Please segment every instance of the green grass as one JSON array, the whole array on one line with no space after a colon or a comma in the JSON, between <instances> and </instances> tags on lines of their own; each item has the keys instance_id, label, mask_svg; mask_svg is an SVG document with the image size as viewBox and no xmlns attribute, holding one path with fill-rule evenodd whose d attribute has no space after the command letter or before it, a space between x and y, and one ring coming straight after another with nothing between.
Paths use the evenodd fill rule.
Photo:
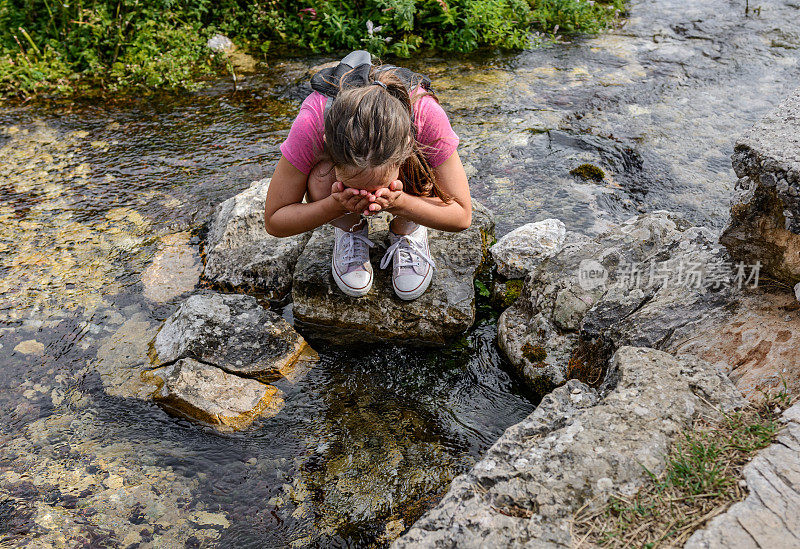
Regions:
<instances>
[{"instance_id":1,"label":"green grass","mask_svg":"<svg viewBox=\"0 0 800 549\"><path fill-rule=\"evenodd\" d=\"M241 48L261 58L309 53L332 53L364 48L379 56L406 58L419 51L469 52L484 48L515 50L531 47L534 42L576 33L596 33L614 24L623 10L623 0L356 0L113 0L0 0L0 97L30 97L41 94L66 95L100 89L109 92L166 89L196 89L203 78L226 73L226 64L205 47L206 40L216 33L226 34Z\"/></svg>"},{"instance_id":2,"label":"green grass","mask_svg":"<svg viewBox=\"0 0 800 549\"><path fill-rule=\"evenodd\" d=\"M785 385L781 392L765 394L763 400L740 411L723 415L719 420L699 420L692 431L685 432L675 444L667 457L664 471L657 475L645 469L650 479L634 496L614 495L598 511L577 513L573 524L575 539L579 541L577 546L636 547L682 546L693 532L715 516L722 513L733 503L744 499L746 494L739 482L742 477L742 469L758 451L772 443L779 429L778 416L794 402Z\"/></svg>"}]
</instances>

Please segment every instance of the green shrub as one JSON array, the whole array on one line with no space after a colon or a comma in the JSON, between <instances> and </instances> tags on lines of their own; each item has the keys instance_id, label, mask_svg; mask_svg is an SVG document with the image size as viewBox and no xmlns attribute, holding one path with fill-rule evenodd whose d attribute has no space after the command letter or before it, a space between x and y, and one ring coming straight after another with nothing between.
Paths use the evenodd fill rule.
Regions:
<instances>
[{"instance_id":1,"label":"green shrub","mask_svg":"<svg viewBox=\"0 0 800 549\"><path fill-rule=\"evenodd\" d=\"M595 1L579 0L530 0L532 12L532 18L536 27L547 33L596 33L611 25L624 9L624 0L599 0Z\"/></svg>"},{"instance_id":2,"label":"green shrub","mask_svg":"<svg viewBox=\"0 0 800 549\"><path fill-rule=\"evenodd\" d=\"M99 84L112 91L121 88L193 88L199 78L220 69L224 63L215 63L205 45L207 38L220 31L251 53L292 56L299 52L330 53L364 48L379 56L409 57L416 49L468 52L484 47L515 49L529 47L531 29L549 33L596 32L611 23L625 0L603 2L587 0L69 0L0 0L0 95L31 95L44 91L67 93L79 84Z\"/></svg>"}]
</instances>

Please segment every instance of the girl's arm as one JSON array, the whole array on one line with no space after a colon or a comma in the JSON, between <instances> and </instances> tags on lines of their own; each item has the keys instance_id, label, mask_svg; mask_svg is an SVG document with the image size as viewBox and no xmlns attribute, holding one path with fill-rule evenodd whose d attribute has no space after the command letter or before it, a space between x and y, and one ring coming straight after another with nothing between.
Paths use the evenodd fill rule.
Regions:
<instances>
[{"instance_id":1,"label":"girl's arm","mask_svg":"<svg viewBox=\"0 0 800 549\"><path fill-rule=\"evenodd\" d=\"M285 157L281 156L271 180L266 197L264 219L266 231L273 236L284 237L295 235L314 229L343 215L349 211L332 195L320 200L308 203L302 203L307 189L308 176L293 166Z\"/></svg>"},{"instance_id":2,"label":"girl's arm","mask_svg":"<svg viewBox=\"0 0 800 549\"><path fill-rule=\"evenodd\" d=\"M434 197L424 197L412 195L402 192L388 211L412 221L430 228L446 231L455 232L467 229L471 223L472 210L470 192L464 168L458 153L454 152L447 160L434 169L437 182L441 189L452 197L453 201L449 204L444 203L441 199Z\"/></svg>"}]
</instances>

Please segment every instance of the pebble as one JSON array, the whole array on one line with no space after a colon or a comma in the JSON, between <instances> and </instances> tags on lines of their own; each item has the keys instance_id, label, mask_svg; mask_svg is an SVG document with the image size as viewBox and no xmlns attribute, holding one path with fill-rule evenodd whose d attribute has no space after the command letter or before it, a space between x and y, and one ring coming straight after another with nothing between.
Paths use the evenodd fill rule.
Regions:
<instances>
[{"instance_id":1,"label":"pebble","mask_svg":"<svg viewBox=\"0 0 800 549\"><path fill-rule=\"evenodd\" d=\"M27 355L34 355L41 356L44 351L44 345L36 340L27 340L19 343L14 349L14 351Z\"/></svg>"}]
</instances>

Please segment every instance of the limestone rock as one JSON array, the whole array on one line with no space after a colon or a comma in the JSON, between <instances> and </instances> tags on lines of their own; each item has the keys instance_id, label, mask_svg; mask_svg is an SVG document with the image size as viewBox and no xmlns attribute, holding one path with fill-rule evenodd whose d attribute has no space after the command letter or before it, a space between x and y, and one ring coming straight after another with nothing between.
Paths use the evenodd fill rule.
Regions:
<instances>
[{"instance_id":1,"label":"limestone rock","mask_svg":"<svg viewBox=\"0 0 800 549\"><path fill-rule=\"evenodd\" d=\"M154 370L152 374L159 385L158 389L153 395L153 399L169 411L209 424L220 430L226 431L243 429L248 426L259 416L271 417L277 414L284 404L277 388L254 380L227 373L217 367L204 364L192 359L182 359L170 365Z\"/></svg>"},{"instance_id":2,"label":"limestone rock","mask_svg":"<svg viewBox=\"0 0 800 549\"><path fill-rule=\"evenodd\" d=\"M522 278L544 259L553 255L559 251L566 237L566 226L558 219L547 219L533 223L529 223L515 229L501 238L491 248L491 253L497 268L497 272L507 279Z\"/></svg>"},{"instance_id":3,"label":"limestone rock","mask_svg":"<svg viewBox=\"0 0 800 549\"><path fill-rule=\"evenodd\" d=\"M696 531L685 545L684 549L751 548L788 549L800 546L800 457L800 404L796 404L784 412L783 420L788 424L779 433L777 441L758 453L755 458L743 469L744 478L750 493L744 501L735 504L723 514L713 519L704 530Z\"/></svg>"},{"instance_id":4,"label":"limestone rock","mask_svg":"<svg viewBox=\"0 0 800 549\"><path fill-rule=\"evenodd\" d=\"M377 267L383 254L380 244L387 245L388 217L381 215L370 220L370 239L379 245L372 249L371 259L375 274L372 290L365 296L356 298L342 294L331 276L331 258L333 243L333 230L329 225L317 229L297 262L292 290L295 319L314 336L339 344L378 340L411 341L429 344L441 344L471 327L475 317L475 301L474 280L477 271L483 266L487 256L487 248L495 225L490 212L473 200L473 219L471 227L461 232L428 231L429 247L436 266L431 284L422 296L412 301L403 301L395 295L391 285L391 269L381 270Z\"/></svg>"},{"instance_id":5,"label":"limestone rock","mask_svg":"<svg viewBox=\"0 0 800 549\"><path fill-rule=\"evenodd\" d=\"M279 315L260 306L252 296L206 292L190 296L171 317L166 320L154 341L155 362L160 365L171 363L183 358L190 358L219 367L230 373L252 377L265 381L276 380L294 369L299 359L313 353L303 338Z\"/></svg>"},{"instance_id":6,"label":"limestone rock","mask_svg":"<svg viewBox=\"0 0 800 549\"><path fill-rule=\"evenodd\" d=\"M247 293L263 294L269 299L279 301L287 297L291 291L292 275L297 259L312 233L283 238L275 237L266 232L264 225L264 206L270 179L253 182L250 188L225 201L217 207L206 241L205 249L206 259L204 278L220 288Z\"/></svg>"},{"instance_id":7,"label":"limestone rock","mask_svg":"<svg viewBox=\"0 0 800 549\"><path fill-rule=\"evenodd\" d=\"M561 250L543 262L527 276L519 299L501 315L498 324L498 343L516 369L538 393L543 394L571 377L598 382L604 362L615 350L625 344L668 350L695 336L699 327L730 317L729 305L734 291L731 276L724 268L730 264L711 230L691 226L679 217L667 212L659 211L634 217L617 227L594 238L568 232Z\"/></svg>"},{"instance_id":8,"label":"limestone rock","mask_svg":"<svg viewBox=\"0 0 800 549\"><path fill-rule=\"evenodd\" d=\"M800 88L794 94L761 120L743 137L737 141L732 159L735 172L740 179L737 183L738 193L731 208L731 219L720 240L736 259L750 263L762 262L765 273L792 286L800 281Z\"/></svg>"},{"instance_id":9,"label":"limestone rock","mask_svg":"<svg viewBox=\"0 0 800 549\"><path fill-rule=\"evenodd\" d=\"M30 340L26 340L21 342L14 347L14 351L20 353L24 355L31 355L42 356L44 352L45 346L40 342L32 339Z\"/></svg>"},{"instance_id":10,"label":"limestone rock","mask_svg":"<svg viewBox=\"0 0 800 549\"><path fill-rule=\"evenodd\" d=\"M800 346L800 311L794 297L784 292L770 292L758 290L746 293L730 304L731 315L720 322L711 322L696 333L694 337L676 345L671 349L678 353L690 353L715 365L725 372L743 394L749 399L759 400L764 392L782 390L784 381L790 394L800 394L800 355L797 351Z\"/></svg>"},{"instance_id":11,"label":"limestone rock","mask_svg":"<svg viewBox=\"0 0 800 549\"><path fill-rule=\"evenodd\" d=\"M729 412L743 404L741 397L727 378L704 362L686 358L678 359L664 352L646 348L622 347L612 356L610 377L605 398L577 380L573 380L544 397L539 407L522 422L509 428L469 472L456 478L442 501L393 544L393 548L571 547L570 522L576 510L586 504L593 508L602 505L612 491L633 492L648 479L645 468L658 474L664 467L664 458L672 442L702 414L718 415L717 407Z\"/></svg>"}]
</instances>

